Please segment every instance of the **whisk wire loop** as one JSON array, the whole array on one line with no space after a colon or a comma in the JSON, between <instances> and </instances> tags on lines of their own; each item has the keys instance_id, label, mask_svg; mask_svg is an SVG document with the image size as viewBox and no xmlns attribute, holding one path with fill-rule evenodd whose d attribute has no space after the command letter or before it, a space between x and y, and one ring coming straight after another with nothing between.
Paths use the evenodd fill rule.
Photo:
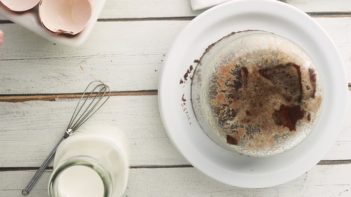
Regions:
<instances>
[{"instance_id":1,"label":"whisk wire loop","mask_svg":"<svg viewBox=\"0 0 351 197\"><path fill-rule=\"evenodd\" d=\"M28 195L43 173L53 158L59 145L63 140L71 135L82 125L89 119L106 103L110 96L110 89L107 85L100 81L91 81L88 85L77 103L68 125L65 132L63 136L51 151L40 167L36 172L25 188L21 191L23 195Z\"/></svg>"},{"instance_id":2,"label":"whisk wire loop","mask_svg":"<svg viewBox=\"0 0 351 197\"><path fill-rule=\"evenodd\" d=\"M100 81L92 81L87 87L84 91L77 104L66 130L67 130L71 129L73 133L76 130L83 124L93 115L106 103L109 98L108 92L109 94L110 90L110 87ZM97 85L93 86L95 83ZM92 85L93 87L90 91Z\"/></svg>"}]
</instances>

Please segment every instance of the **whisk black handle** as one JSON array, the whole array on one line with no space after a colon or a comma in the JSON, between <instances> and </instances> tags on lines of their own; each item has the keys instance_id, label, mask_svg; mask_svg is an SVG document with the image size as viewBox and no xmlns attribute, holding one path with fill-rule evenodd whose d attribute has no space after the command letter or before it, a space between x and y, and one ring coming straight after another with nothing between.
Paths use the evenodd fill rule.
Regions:
<instances>
[{"instance_id":1,"label":"whisk black handle","mask_svg":"<svg viewBox=\"0 0 351 197\"><path fill-rule=\"evenodd\" d=\"M44 161L43 162L40 167L33 176L27 185L22 191L23 196L24 195L28 195L32 189L44 172L47 167L50 163L54 156L57 148L62 141L66 138L66 134L65 136L61 138L61 139L55 146Z\"/></svg>"}]
</instances>

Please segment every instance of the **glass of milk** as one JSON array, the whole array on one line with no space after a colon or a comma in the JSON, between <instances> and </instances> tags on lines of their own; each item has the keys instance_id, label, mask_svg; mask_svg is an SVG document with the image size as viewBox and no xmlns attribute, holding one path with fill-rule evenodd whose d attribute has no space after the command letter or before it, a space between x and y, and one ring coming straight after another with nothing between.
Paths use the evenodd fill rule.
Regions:
<instances>
[{"instance_id":1,"label":"glass of milk","mask_svg":"<svg viewBox=\"0 0 351 197\"><path fill-rule=\"evenodd\" d=\"M114 127L103 124L87 124L83 126L71 136L63 141L58 148L54 160L54 169L49 182L49 197L117 197L122 195L126 189L127 183L129 167L127 149L127 141L121 130Z\"/></svg>"}]
</instances>

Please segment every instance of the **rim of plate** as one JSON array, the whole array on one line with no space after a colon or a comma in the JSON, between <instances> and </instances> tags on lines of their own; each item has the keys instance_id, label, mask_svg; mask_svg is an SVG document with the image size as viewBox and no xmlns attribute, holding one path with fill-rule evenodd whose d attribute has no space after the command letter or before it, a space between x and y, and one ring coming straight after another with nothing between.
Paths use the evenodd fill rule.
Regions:
<instances>
[{"instance_id":1,"label":"rim of plate","mask_svg":"<svg viewBox=\"0 0 351 197\"><path fill-rule=\"evenodd\" d=\"M322 27L304 12L288 4L272 0L233 0L210 9L202 13L190 22L180 33L169 50L165 63L160 71L159 95L158 95L161 118L170 139L182 155L195 167L208 176L216 180L229 185L247 188L261 188L275 186L293 180L310 169L322 159L335 141L345 118L348 101L348 95L346 75L341 57L335 45ZM196 60L208 46L220 38L209 34L209 39L205 38L207 43L196 42L197 47L188 46L192 43L200 40L196 37L207 31L215 31L211 25L227 26L226 20L250 20L250 16L255 15L277 20L270 26L264 27L257 24L257 30L267 30L278 34L285 31L285 37L305 46L310 45L310 50L306 50L307 54L313 54L312 59L317 67L323 71L321 83L325 93L319 119L311 133L298 147L283 153L278 156L264 158L263 164L268 166L262 167L263 171L252 172L236 169L230 166L237 157L246 157L233 154L233 158L225 158L229 154L208 139L203 138L204 132L196 134L200 139L194 139L188 134L199 128L196 121L191 128L187 124L180 110L173 108L180 100L175 92L179 92L179 80L173 80L177 74L186 68L185 62L190 63L189 59ZM306 35L302 38L295 37L286 30L279 30L279 24L287 27ZM272 161L282 161L283 166L278 166L276 170L272 170ZM243 161L255 161L255 158L244 158ZM205 152L199 149L200 145L207 148ZM190 54L190 47L198 51ZM246 27L256 29L254 25L250 24ZM245 27L245 22L237 26ZM316 62L326 62L318 65ZM271 171L264 171L265 167ZM198 53L201 47L202 52ZM316 55L320 59L315 59ZM232 28L235 29L235 23Z\"/></svg>"}]
</instances>

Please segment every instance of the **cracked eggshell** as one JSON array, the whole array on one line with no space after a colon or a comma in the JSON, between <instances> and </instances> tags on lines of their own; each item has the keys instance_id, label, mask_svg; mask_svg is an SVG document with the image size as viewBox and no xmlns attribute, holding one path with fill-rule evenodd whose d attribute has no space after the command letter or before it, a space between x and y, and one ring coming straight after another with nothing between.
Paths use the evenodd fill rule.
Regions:
<instances>
[{"instance_id":1,"label":"cracked eggshell","mask_svg":"<svg viewBox=\"0 0 351 197\"><path fill-rule=\"evenodd\" d=\"M92 5L90 0L43 0L39 6L39 17L43 25L49 30L55 33L62 34L71 35L75 35L79 33L84 30L87 25L92 14Z\"/></svg>"},{"instance_id":2,"label":"cracked eggshell","mask_svg":"<svg viewBox=\"0 0 351 197\"><path fill-rule=\"evenodd\" d=\"M10 10L16 12L23 12L31 9L37 5L41 0L0 0L0 2Z\"/></svg>"}]
</instances>

